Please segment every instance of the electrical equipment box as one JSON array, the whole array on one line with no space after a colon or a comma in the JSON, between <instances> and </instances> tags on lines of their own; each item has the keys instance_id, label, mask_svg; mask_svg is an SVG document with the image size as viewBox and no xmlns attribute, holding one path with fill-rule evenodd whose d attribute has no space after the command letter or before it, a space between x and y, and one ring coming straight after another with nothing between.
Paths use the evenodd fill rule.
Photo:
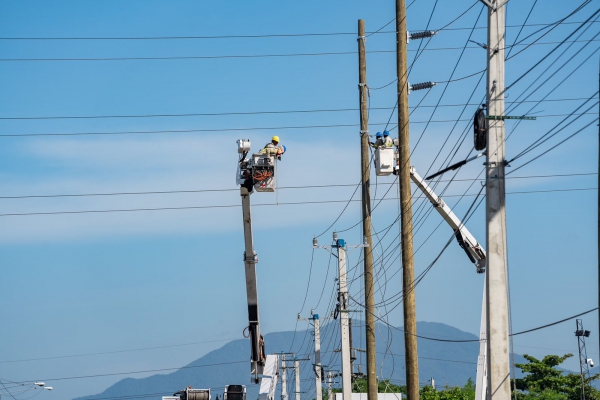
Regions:
<instances>
[{"instance_id":1,"label":"electrical equipment box","mask_svg":"<svg viewBox=\"0 0 600 400\"><path fill-rule=\"evenodd\" d=\"M375 150L375 157L376 176L387 176L393 173L394 169L395 159L395 152L393 148L380 147Z\"/></svg>"}]
</instances>

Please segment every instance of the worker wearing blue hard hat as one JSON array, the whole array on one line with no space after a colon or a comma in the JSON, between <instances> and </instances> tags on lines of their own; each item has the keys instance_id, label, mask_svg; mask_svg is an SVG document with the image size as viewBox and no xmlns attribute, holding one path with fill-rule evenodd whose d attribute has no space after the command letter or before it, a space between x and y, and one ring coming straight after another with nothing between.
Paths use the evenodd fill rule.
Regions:
<instances>
[{"instance_id":1,"label":"worker wearing blue hard hat","mask_svg":"<svg viewBox=\"0 0 600 400\"><path fill-rule=\"evenodd\" d=\"M384 130L383 135L383 146L385 147L389 147L389 148L393 147L393 142L388 131L386 130Z\"/></svg>"},{"instance_id":2,"label":"worker wearing blue hard hat","mask_svg":"<svg viewBox=\"0 0 600 400\"><path fill-rule=\"evenodd\" d=\"M281 145L279 148L280 151L278 151L278 157L277 155L278 160L281 160L281 157L286 151L287 150L285 145Z\"/></svg>"},{"instance_id":3,"label":"worker wearing blue hard hat","mask_svg":"<svg viewBox=\"0 0 600 400\"><path fill-rule=\"evenodd\" d=\"M369 142L369 143L372 147L377 148L381 147L384 145L384 141L383 136L381 132L377 132L375 136L376 137L376 141L374 142Z\"/></svg>"}]
</instances>

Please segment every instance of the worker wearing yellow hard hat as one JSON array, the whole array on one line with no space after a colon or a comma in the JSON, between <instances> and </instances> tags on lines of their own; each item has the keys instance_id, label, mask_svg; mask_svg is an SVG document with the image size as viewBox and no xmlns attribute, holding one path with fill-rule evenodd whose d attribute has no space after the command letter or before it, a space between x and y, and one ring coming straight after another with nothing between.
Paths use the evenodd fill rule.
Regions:
<instances>
[{"instance_id":1,"label":"worker wearing yellow hard hat","mask_svg":"<svg viewBox=\"0 0 600 400\"><path fill-rule=\"evenodd\" d=\"M276 135L271 138L271 142L267 143L261 151L262 154L266 154L269 156L273 155L277 156L279 160L281 160L281 156L285 151L285 147L283 146L279 146L280 138Z\"/></svg>"}]
</instances>

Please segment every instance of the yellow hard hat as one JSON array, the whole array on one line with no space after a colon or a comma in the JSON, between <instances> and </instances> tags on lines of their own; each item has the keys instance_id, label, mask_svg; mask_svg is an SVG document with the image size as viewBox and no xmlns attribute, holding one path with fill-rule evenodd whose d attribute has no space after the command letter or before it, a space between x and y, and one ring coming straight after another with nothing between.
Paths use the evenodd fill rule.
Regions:
<instances>
[{"instance_id":1,"label":"yellow hard hat","mask_svg":"<svg viewBox=\"0 0 600 400\"><path fill-rule=\"evenodd\" d=\"M273 136L272 138L272 142L273 141L279 142L280 141L279 136L275 135L277 136Z\"/></svg>"}]
</instances>

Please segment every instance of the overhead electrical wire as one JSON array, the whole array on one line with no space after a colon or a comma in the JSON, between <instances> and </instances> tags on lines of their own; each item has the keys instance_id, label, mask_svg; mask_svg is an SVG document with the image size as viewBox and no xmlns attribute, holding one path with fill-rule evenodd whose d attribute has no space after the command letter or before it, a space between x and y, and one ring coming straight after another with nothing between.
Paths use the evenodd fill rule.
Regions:
<instances>
[{"instance_id":1,"label":"overhead electrical wire","mask_svg":"<svg viewBox=\"0 0 600 400\"><path fill-rule=\"evenodd\" d=\"M520 50L511 57L506 56L506 60L510 60L526 50L532 45L555 29L563 22L581 10L587 5L591 3L591 0L586 0L578 7L564 18L560 20L546 32L524 48ZM521 40L523 41L528 39L532 34ZM519 44L519 42L516 43Z\"/></svg>"},{"instance_id":2,"label":"overhead electrical wire","mask_svg":"<svg viewBox=\"0 0 600 400\"><path fill-rule=\"evenodd\" d=\"M600 14L600 9L597 9L586 21L586 22L581 24L572 32L559 44L555 47L526 71L522 74L509 85L504 89L503 93L514 86L530 73L544 61L552 54L557 50L571 37L576 33L582 28L584 27L586 23L593 19L599 12Z\"/></svg>"},{"instance_id":3,"label":"overhead electrical wire","mask_svg":"<svg viewBox=\"0 0 600 400\"><path fill-rule=\"evenodd\" d=\"M598 121L598 119L594 119L596 120L593 120L582 128L578 130L577 131L555 145L551 147L542 153L538 155L532 159L519 166L510 172L511 173L516 171L535 161L561 145L583 131L587 128L594 124ZM594 104L597 105L598 103Z\"/></svg>"},{"instance_id":4,"label":"overhead electrical wire","mask_svg":"<svg viewBox=\"0 0 600 400\"><path fill-rule=\"evenodd\" d=\"M204 35L200 36L196 35L168 36L147 36L115 37L62 37L58 36L54 37L0 37L0 40L11 41L71 41L96 41L129 40L133 41L142 40L195 40L218 39L240 39L273 38L303 37L312 36L318 37L329 36L341 36L345 35L349 36L356 35L356 32L310 32L308 33L286 34L243 35L220 35L208 36ZM556 22L544 23L509 25L505 26L508 28L516 28L554 25ZM371 34L388 34L397 33L394 31L387 31L379 32L375 31L366 33ZM466 30L471 28L463 27L456 28L445 28L445 30ZM571 24L578 24L582 22L567 22L562 25ZM475 29L486 29L486 27L478 27ZM395 19L386 24L386 26L395 20Z\"/></svg>"},{"instance_id":5,"label":"overhead electrical wire","mask_svg":"<svg viewBox=\"0 0 600 400\"><path fill-rule=\"evenodd\" d=\"M148 195L201 193L220 192L238 192L239 188L231 188L229 189L209 189L187 190L157 191L125 192L86 193L58 194L38 195L28 195L0 196L0 200L38 198L84 197L107 196ZM588 172L586 173L552 174L544 175L512 176L506 179L529 179L550 178L565 177L582 176L597 175L597 172ZM277 190L294 189L325 188L346 187L355 187L357 184L331 184L327 185L314 185L294 186L278 187ZM467 179L439 180L441 182L455 182L472 181L473 179L482 180L486 180L484 179L471 178ZM379 183L371 185L390 185L387 183Z\"/></svg>"},{"instance_id":6,"label":"overhead electrical wire","mask_svg":"<svg viewBox=\"0 0 600 400\"><path fill-rule=\"evenodd\" d=\"M225 116L238 115L242 116L249 115L288 114L301 113L299 114L312 113L343 112L355 112L360 110L357 108L331 108L329 109L291 110L273 110L251 111L225 112L203 113L168 113L146 114L119 114L109 115L55 116L0 117L0 120L46 120L69 119L122 119L139 118L171 118L209 116ZM554 102L577 101L585 98L563 98L561 99L544 99L543 102ZM468 103L466 104L441 104L436 106L439 108L444 107L460 107L480 104ZM423 108L433 108L437 105L418 105L409 107L410 109ZM371 107L370 110L394 110L396 107ZM481 71L474 74L454 80L455 81L467 78L481 73ZM543 100L528 100L517 103L528 102L526 103L539 102ZM516 102L507 101L506 104L511 104ZM370 91L376 89L369 87Z\"/></svg>"},{"instance_id":7,"label":"overhead electrical wire","mask_svg":"<svg viewBox=\"0 0 600 400\"><path fill-rule=\"evenodd\" d=\"M333 124L331 125L292 126L268 127L235 128L199 129L171 130L137 131L94 132L80 132L58 133L15 134L0 134L0 137L42 137L65 136L93 136L116 135L143 134L159 134L168 133L172 134L183 133L208 132L226 132L264 130L308 129L313 129L317 128L321 129L332 128L349 127L356 128L359 124ZM442 123L453 122L457 120L433 120L429 121L411 121L412 124ZM546 114L535 116L538 118L551 118L564 116L569 114ZM385 123L373 123L369 125L385 125ZM471 121L471 119L461 119L458 121ZM390 131L396 128L391 128Z\"/></svg>"},{"instance_id":8,"label":"overhead electrical wire","mask_svg":"<svg viewBox=\"0 0 600 400\"><path fill-rule=\"evenodd\" d=\"M225 341L242 340L241 338L229 338L227 339L221 339L205 341L185 343L173 345L153 346L154 347L137 348L121 350L107 351L88 353L74 354L58 356L41 357L10 360L0 360L0 364L9 363L36 361L59 359L84 357L91 356L113 354L143 351L160 349L195 345Z\"/></svg>"},{"instance_id":9,"label":"overhead electrical wire","mask_svg":"<svg viewBox=\"0 0 600 400\"><path fill-rule=\"evenodd\" d=\"M588 107L584 114L577 115L577 117L571 120L561 128L559 130L558 127L577 114L576 111L578 111L586 105L590 101L596 98L599 92L600 91L596 91L596 93L592 94L589 98L578 107L569 115L567 116L547 132L537 139L532 143L516 155L509 160L508 163L516 160L537 148L544 143L568 127L588 112L598 104L597 102ZM552 133L555 129L558 129L556 132Z\"/></svg>"},{"instance_id":10,"label":"overhead electrical wire","mask_svg":"<svg viewBox=\"0 0 600 400\"><path fill-rule=\"evenodd\" d=\"M514 43L517 43L518 40L530 17L538 1L539 0L534 0L534 1L524 21L523 26L522 24L515 38ZM506 55L506 57L508 57L512 51L512 47L511 47Z\"/></svg>"},{"instance_id":11,"label":"overhead electrical wire","mask_svg":"<svg viewBox=\"0 0 600 400\"><path fill-rule=\"evenodd\" d=\"M191 365L179 367L165 368L145 370L132 371L122 372L115 372L109 373L67 377L51 378L29 380L17 382L14 383L20 384L38 381L49 382L66 380L83 379L102 377L124 375L138 374L142 373L157 372L167 371L172 370L189 369L227 365L245 363L249 362L246 360L241 361L236 361L216 363L197 365Z\"/></svg>"},{"instance_id":12,"label":"overhead electrical wire","mask_svg":"<svg viewBox=\"0 0 600 400\"><path fill-rule=\"evenodd\" d=\"M567 59L561 66L557 67L553 73L542 81L536 88L530 91L537 81L541 79L571 48L573 46L568 46L557 56L555 60L542 71L521 93L514 102L511 103L506 112L511 113L526 101L542 87L546 85L558 72L563 70L564 67L575 59L590 43L586 43ZM541 99L537 101L535 105L529 109L526 113L527 114L534 110L540 103L548 97L564 83L568 79L583 65L587 62L592 55L596 53L599 49L596 49L584 60L580 63L547 93ZM579 33L578 39L580 37L588 30L589 26ZM598 36L600 33L597 33L594 38ZM525 95L529 90L529 94ZM518 100L525 96L522 100ZM522 121L518 121L517 125Z\"/></svg>"}]
</instances>

